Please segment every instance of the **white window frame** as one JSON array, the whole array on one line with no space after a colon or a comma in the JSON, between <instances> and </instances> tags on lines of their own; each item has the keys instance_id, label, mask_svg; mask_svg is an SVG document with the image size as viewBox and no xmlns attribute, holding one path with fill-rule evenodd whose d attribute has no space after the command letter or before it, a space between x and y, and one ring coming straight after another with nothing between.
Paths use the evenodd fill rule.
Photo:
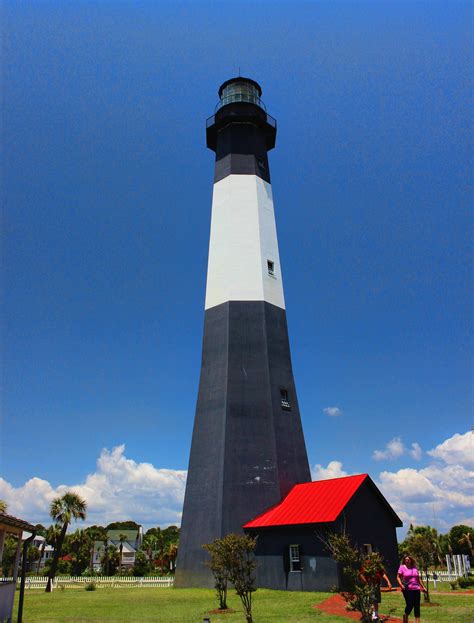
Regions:
<instances>
[{"instance_id":1,"label":"white window frame","mask_svg":"<svg viewBox=\"0 0 474 623\"><path fill-rule=\"evenodd\" d=\"M300 544L290 544L289 547L290 572L294 572L301 573L301 567ZM295 563L298 563L299 569L294 569Z\"/></svg>"}]
</instances>

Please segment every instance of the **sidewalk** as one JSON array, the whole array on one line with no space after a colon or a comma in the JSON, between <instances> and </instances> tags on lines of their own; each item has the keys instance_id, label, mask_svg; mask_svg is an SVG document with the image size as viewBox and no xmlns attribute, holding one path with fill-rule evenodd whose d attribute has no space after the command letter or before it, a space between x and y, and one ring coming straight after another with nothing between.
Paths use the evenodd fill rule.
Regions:
<instances>
[{"instance_id":1,"label":"sidewalk","mask_svg":"<svg viewBox=\"0 0 474 623\"><path fill-rule=\"evenodd\" d=\"M335 594L324 601L313 606L316 609L321 610L327 614L335 615L360 622L360 613L346 610L346 603L342 596L338 594ZM381 614L382 620L388 623L403 623L402 619L395 617Z\"/></svg>"}]
</instances>

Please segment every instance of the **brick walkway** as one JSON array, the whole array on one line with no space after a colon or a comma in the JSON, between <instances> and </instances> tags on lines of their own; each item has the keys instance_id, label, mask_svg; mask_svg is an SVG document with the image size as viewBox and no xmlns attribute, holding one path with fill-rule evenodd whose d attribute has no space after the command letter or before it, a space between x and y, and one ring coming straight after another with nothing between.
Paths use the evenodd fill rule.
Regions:
<instances>
[{"instance_id":1,"label":"brick walkway","mask_svg":"<svg viewBox=\"0 0 474 623\"><path fill-rule=\"evenodd\" d=\"M342 596L338 594L335 594L319 604L314 605L314 608L321 610L327 614L335 615L360 622L360 614L356 612L346 610L346 603ZM388 623L403 623L402 619L386 615L382 615L382 620Z\"/></svg>"}]
</instances>

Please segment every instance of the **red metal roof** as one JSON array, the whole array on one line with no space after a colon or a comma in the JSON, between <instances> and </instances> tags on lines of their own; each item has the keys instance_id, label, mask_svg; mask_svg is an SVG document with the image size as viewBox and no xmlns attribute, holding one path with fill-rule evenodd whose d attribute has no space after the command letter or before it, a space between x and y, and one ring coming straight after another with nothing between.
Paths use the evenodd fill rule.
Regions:
<instances>
[{"instance_id":1,"label":"red metal roof","mask_svg":"<svg viewBox=\"0 0 474 623\"><path fill-rule=\"evenodd\" d=\"M281 502L258 516L243 526L245 528L255 528L329 522L335 521L362 483L369 477L366 473L360 475L350 476L295 485Z\"/></svg>"}]
</instances>

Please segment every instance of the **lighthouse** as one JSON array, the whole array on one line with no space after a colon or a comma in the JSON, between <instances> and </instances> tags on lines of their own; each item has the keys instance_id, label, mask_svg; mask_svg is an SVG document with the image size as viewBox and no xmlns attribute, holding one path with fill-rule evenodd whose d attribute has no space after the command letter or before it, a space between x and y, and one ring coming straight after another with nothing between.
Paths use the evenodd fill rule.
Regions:
<instances>
[{"instance_id":1,"label":"lighthouse","mask_svg":"<svg viewBox=\"0 0 474 623\"><path fill-rule=\"evenodd\" d=\"M207 146L215 152L215 161L201 370L183 512L175 586L213 586L212 578L205 564L208 557L201 545L232 532L242 532L242 526L273 505L278 504L294 485L311 480L292 369L268 155L275 145L277 126L275 119L268 114L261 98L262 90L258 83L248 78L236 77L223 83L219 89L219 101L214 115L206 121Z\"/></svg>"}]
</instances>

